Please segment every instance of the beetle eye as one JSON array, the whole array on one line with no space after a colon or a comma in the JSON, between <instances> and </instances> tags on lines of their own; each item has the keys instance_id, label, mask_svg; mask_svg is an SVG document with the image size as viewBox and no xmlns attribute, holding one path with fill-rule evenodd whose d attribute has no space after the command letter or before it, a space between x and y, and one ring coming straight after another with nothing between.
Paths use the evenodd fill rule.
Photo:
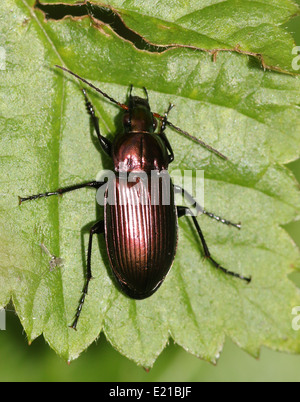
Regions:
<instances>
[{"instance_id":1,"label":"beetle eye","mask_svg":"<svg viewBox=\"0 0 300 402\"><path fill-rule=\"evenodd\" d=\"M123 123L124 127L130 127L131 125L131 121L129 113L125 113L123 117Z\"/></svg>"},{"instance_id":2,"label":"beetle eye","mask_svg":"<svg viewBox=\"0 0 300 402\"><path fill-rule=\"evenodd\" d=\"M157 127L157 119L153 117L153 131L155 131Z\"/></svg>"}]
</instances>

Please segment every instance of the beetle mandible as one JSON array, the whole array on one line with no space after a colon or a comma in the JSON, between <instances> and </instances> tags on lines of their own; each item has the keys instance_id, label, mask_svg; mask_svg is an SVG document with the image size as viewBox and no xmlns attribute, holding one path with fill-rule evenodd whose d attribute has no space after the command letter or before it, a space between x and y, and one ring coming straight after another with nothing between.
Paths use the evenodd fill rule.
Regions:
<instances>
[{"instance_id":1,"label":"beetle mandible","mask_svg":"<svg viewBox=\"0 0 300 402\"><path fill-rule=\"evenodd\" d=\"M149 104L148 94L145 88L146 99L132 95L132 85L128 105L117 101L91 83L64 67L56 66L77 78L120 107L124 110L123 121L124 132L116 136L113 142L101 135L98 121L92 104L88 99L86 90L82 89L85 99L86 106L103 151L112 158L116 177L113 183L112 200L108 201L108 187L105 191L104 210L104 219L94 224L90 230L87 258L87 267L86 280L72 326L76 329L92 276L91 265L92 243L94 234L104 234L109 261L113 274L125 294L134 299L143 299L149 297L160 287L171 267L176 253L178 236L178 217L191 216L203 247L205 257L218 269L231 276L250 282L252 278L227 270L212 258L201 229L196 217L188 207L175 205L174 194L179 192L197 209L197 214L201 213L222 223L240 229L242 225L233 223L205 210L191 195L182 188L173 184L171 180L163 187L159 179L159 196L154 204L150 190L151 184L151 172L167 172L168 166L174 159L174 153L165 133L166 126L171 127L213 152L223 159L228 159L215 149L171 123L168 119L168 114L173 105L171 105L163 116L157 113L152 113ZM19 197L19 203L30 200L62 194L85 187L98 188L109 185L103 181L92 181L58 189L58 190L25 197ZM130 183L122 184L118 175L141 171L148 177L148 188L143 187L141 182L139 187ZM163 203L161 197L165 190L169 195L169 203ZM160 127L156 133L157 119L160 120ZM141 195L146 195L146 201L140 202ZM134 202L123 203L119 200Z\"/></svg>"}]
</instances>

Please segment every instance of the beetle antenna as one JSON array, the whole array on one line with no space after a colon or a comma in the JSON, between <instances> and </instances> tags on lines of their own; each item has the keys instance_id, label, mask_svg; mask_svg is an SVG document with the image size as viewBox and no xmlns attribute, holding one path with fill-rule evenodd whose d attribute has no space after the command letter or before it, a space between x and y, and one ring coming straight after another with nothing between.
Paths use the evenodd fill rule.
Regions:
<instances>
[{"instance_id":1,"label":"beetle antenna","mask_svg":"<svg viewBox=\"0 0 300 402\"><path fill-rule=\"evenodd\" d=\"M228 160L228 158L220 152L211 146L207 144L203 141L193 136L187 132L176 126L174 124L167 120L167 116L170 111L174 106L174 104L170 103L167 112L162 117L161 115L157 113L153 113L153 116L159 119L161 119L164 129L166 125L168 125L172 128L184 135L188 138L198 143L203 147L214 153L220 157L225 160Z\"/></svg>"},{"instance_id":2,"label":"beetle antenna","mask_svg":"<svg viewBox=\"0 0 300 402\"><path fill-rule=\"evenodd\" d=\"M205 148L214 153L220 157L225 160L228 160L228 158L217 150L211 146L207 144L203 141L193 136L180 128L176 126L172 123L170 121L166 121L166 124L180 133L184 135L190 139L198 143Z\"/></svg>"},{"instance_id":3,"label":"beetle antenna","mask_svg":"<svg viewBox=\"0 0 300 402\"><path fill-rule=\"evenodd\" d=\"M120 107L125 110L128 110L129 108L128 106L117 101L101 90L95 86L91 83L86 80L70 70L64 67L57 65L54 66L72 75L86 84L102 95L106 98L110 100L111 102L116 104Z\"/></svg>"},{"instance_id":4,"label":"beetle antenna","mask_svg":"<svg viewBox=\"0 0 300 402\"><path fill-rule=\"evenodd\" d=\"M78 75L70 70L64 67L57 65L54 66L72 75L89 86L109 100L125 110L129 110L128 106L117 101L101 90L88 81ZM193 136L175 125L169 121L165 120L165 124L169 125L169 126L187 137L192 140L198 143L205 148L214 153L223 159L228 160L228 158L214 148L207 144L203 141ZM158 114L154 113L153 115L158 118L164 119L164 117ZM143 89L145 90L148 100L148 94L146 88ZM130 97L131 95L132 85L130 91Z\"/></svg>"}]
</instances>

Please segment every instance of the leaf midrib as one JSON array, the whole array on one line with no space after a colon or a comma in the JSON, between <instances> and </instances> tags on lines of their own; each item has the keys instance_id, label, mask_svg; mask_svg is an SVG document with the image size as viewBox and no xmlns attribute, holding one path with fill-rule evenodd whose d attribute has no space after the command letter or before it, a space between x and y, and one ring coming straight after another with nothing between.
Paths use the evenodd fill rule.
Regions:
<instances>
[{"instance_id":1,"label":"leaf midrib","mask_svg":"<svg viewBox=\"0 0 300 402\"><path fill-rule=\"evenodd\" d=\"M53 50L63 65L65 65L63 60L50 37L49 37L47 33L42 26L38 18L33 10L29 5L26 0L22 0L23 4L27 8L37 24L43 34ZM63 116L64 102L65 101L61 102L60 117L60 129L58 145L58 163L57 176L56 180L59 184L59 179L60 171L59 173L61 157L60 147L62 136L62 126ZM59 213L59 201L57 198L55 204L57 221L56 229L58 242L57 247L60 256L60 236ZM62 273L63 272L59 271L59 276L62 290L61 295L62 302L64 307L66 306L65 299L63 282L62 277ZM67 338L69 342L68 321L66 315L66 308L63 308L63 312L64 320L66 324L67 331ZM64 85L65 79L63 75L62 80L62 95L64 93L65 83Z\"/></svg>"}]
</instances>

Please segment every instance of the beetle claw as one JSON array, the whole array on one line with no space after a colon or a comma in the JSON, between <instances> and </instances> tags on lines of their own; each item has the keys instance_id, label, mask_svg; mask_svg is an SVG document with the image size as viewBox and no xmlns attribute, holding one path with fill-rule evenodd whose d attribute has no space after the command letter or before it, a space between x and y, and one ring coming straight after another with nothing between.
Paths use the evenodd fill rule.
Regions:
<instances>
[{"instance_id":1,"label":"beetle claw","mask_svg":"<svg viewBox=\"0 0 300 402\"><path fill-rule=\"evenodd\" d=\"M76 332L77 330L77 325L78 324L74 323L73 324L69 326L69 328L74 329Z\"/></svg>"}]
</instances>

